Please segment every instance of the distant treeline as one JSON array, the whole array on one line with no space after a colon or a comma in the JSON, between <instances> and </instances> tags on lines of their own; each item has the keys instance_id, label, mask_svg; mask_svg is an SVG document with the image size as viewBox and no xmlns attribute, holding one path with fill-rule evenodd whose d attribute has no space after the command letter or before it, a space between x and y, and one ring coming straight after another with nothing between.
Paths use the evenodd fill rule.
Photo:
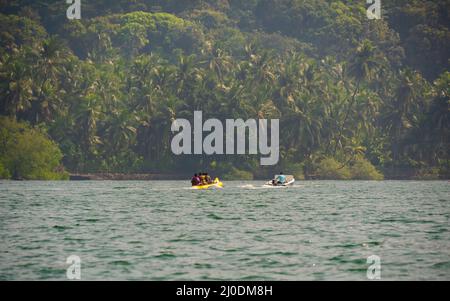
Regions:
<instances>
[{"instance_id":1,"label":"distant treeline","mask_svg":"<svg viewBox=\"0 0 450 301\"><path fill-rule=\"evenodd\" d=\"M449 69L449 1L403 0L384 1L382 20L367 20L365 1L279 0L202 0L82 1L82 19L70 21L66 17L67 4L63 1L0 0L0 115L6 116L0 119L0 177L35 179L67 178L65 170L75 173L187 173L208 170L226 178L249 178L265 176L282 170L302 178L347 179L381 179L408 169L408 177L425 178L449 177L450 74ZM191 119L195 110L203 111L204 118L280 119L280 161L277 166L261 168L258 156L174 156L170 150L171 124L177 118Z\"/></svg>"}]
</instances>

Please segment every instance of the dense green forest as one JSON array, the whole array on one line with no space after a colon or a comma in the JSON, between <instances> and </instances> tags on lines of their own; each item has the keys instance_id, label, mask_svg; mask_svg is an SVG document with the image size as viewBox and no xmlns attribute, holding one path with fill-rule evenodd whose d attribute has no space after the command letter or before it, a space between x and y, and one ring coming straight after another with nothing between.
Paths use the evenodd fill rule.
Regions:
<instances>
[{"instance_id":1,"label":"dense green forest","mask_svg":"<svg viewBox=\"0 0 450 301\"><path fill-rule=\"evenodd\" d=\"M81 1L82 20L67 20L67 1L0 0L0 141L0 177L53 179L67 177L66 172L187 173L204 170L230 178L265 177L282 169L301 178L346 179L374 179L402 177L417 178L449 178L450 64L450 0L398 0L382 1L382 20L368 20L366 0L191 0ZM195 110L203 111L204 118L280 119L280 161L276 167L260 167L259 156L245 155L235 156L173 155L170 148L172 121L178 118L192 119Z\"/></svg>"}]
</instances>

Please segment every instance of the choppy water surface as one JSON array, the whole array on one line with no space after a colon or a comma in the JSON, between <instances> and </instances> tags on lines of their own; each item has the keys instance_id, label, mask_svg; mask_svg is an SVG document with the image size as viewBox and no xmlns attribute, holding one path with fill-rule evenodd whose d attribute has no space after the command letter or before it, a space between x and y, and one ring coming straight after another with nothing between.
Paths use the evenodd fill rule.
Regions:
<instances>
[{"instance_id":1,"label":"choppy water surface","mask_svg":"<svg viewBox=\"0 0 450 301\"><path fill-rule=\"evenodd\" d=\"M295 187L286 189L260 188L262 182L228 182L223 190L195 191L188 188L189 182L136 182L0 182L0 280L66 280L67 256L78 255L81 259L82 280L362 280L367 280L367 256L376 255L381 258L381 276L383 280L414 280L425 279L450 280L450 182L433 182L392 181L378 182L348 182L342 181L298 182Z\"/></svg>"}]
</instances>

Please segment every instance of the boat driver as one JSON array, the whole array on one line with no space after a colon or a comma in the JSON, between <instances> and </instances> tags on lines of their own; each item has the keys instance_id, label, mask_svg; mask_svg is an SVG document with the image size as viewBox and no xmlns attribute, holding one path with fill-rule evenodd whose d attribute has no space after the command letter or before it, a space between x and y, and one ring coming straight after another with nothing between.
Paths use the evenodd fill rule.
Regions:
<instances>
[{"instance_id":1,"label":"boat driver","mask_svg":"<svg viewBox=\"0 0 450 301\"><path fill-rule=\"evenodd\" d=\"M280 172L276 179L276 183L279 184L285 184L286 182L286 176L282 173L284 172Z\"/></svg>"}]
</instances>

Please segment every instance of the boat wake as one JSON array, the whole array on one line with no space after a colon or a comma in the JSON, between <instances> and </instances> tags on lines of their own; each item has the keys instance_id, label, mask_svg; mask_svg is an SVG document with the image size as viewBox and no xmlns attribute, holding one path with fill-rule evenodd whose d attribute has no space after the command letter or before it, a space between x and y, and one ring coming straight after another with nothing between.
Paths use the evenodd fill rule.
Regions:
<instances>
[{"instance_id":1,"label":"boat wake","mask_svg":"<svg viewBox=\"0 0 450 301\"><path fill-rule=\"evenodd\" d=\"M274 189L291 188L298 188L301 186L292 186L294 185L286 186L278 186L264 185L264 184L256 186L252 184L245 184L247 185L238 186L236 187L243 189L259 190L260 189Z\"/></svg>"},{"instance_id":2,"label":"boat wake","mask_svg":"<svg viewBox=\"0 0 450 301\"><path fill-rule=\"evenodd\" d=\"M254 190L258 190L263 189L263 190L272 189L290 189L288 190L297 189L303 189L304 187L304 185L299 184L284 186L275 186L264 184L259 185L249 184L244 184L246 185L237 186L237 188L244 189Z\"/></svg>"},{"instance_id":3,"label":"boat wake","mask_svg":"<svg viewBox=\"0 0 450 301\"><path fill-rule=\"evenodd\" d=\"M238 186L239 188L248 189L254 189L258 188L256 187L252 184L245 184L247 185Z\"/></svg>"}]
</instances>

